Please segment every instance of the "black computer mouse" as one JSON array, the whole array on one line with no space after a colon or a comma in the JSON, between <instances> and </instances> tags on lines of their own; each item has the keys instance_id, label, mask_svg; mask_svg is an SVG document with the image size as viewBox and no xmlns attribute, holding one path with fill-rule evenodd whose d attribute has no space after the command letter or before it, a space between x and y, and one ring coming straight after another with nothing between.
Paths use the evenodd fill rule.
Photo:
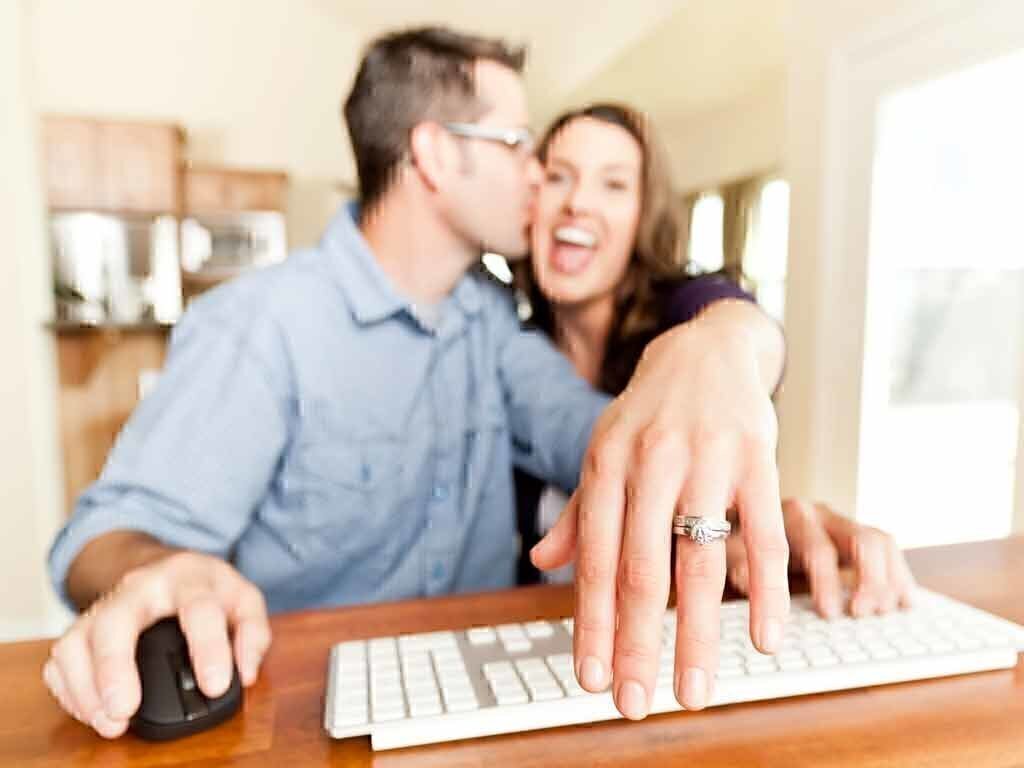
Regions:
<instances>
[{"instance_id":1,"label":"black computer mouse","mask_svg":"<svg viewBox=\"0 0 1024 768\"><path fill-rule=\"evenodd\" d=\"M237 668L233 668L232 680L226 692L218 698L209 698L202 693L194 676L186 642L177 618L169 618L160 621L144 631L139 638L136 650L136 657L142 688L141 706L130 721L130 729L140 737L150 740L163 740L179 738L208 729L230 718L241 706L242 692Z\"/></svg>"}]
</instances>

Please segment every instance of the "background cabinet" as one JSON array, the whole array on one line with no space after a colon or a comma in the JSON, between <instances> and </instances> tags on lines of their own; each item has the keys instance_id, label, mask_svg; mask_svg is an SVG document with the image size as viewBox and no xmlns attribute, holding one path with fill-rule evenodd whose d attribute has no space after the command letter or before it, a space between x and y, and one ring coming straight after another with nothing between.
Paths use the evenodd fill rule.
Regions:
<instances>
[{"instance_id":1,"label":"background cabinet","mask_svg":"<svg viewBox=\"0 0 1024 768\"><path fill-rule=\"evenodd\" d=\"M88 210L143 214L178 213L181 207L180 172L182 161L183 132L178 126L169 124L109 121L61 116L47 116L43 118L42 139L48 200L51 210Z\"/></svg>"},{"instance_id":2,"label":"background cabinet","mask_svg":"<svg viewBox=\"0 0 1024 768\"><path fill-rule=\"evenodd\" d=\"M239 212L284 211L286 207L287 175L280 172L209 168L195 168L184 171L184 206L186 215Z\"/></svg>"}]
</instances>

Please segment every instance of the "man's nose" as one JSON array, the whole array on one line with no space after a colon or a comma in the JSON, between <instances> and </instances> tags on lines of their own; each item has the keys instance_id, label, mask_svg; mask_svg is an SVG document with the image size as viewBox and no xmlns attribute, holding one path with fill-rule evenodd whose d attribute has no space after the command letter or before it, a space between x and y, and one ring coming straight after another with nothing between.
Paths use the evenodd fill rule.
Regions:
<instances>
[{"instance_id":1,"label":"man's nose","mask_svg":"<svg viewBox=\"0 0 1024 768\"><path fill-rule=\"evenodd\" d=\"M540 186L543 176L543 171L541 165L536 156L531 156L527 161L526 175L528 184L532 190L536 190Z\"/></svg>"}]
</instances>

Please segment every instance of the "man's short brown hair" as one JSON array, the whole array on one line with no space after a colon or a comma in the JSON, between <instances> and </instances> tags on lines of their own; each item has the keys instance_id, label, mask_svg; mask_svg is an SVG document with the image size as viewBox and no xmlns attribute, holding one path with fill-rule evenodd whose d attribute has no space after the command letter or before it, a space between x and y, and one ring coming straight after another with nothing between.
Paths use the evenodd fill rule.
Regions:
<instances>
[{"instance_id":1,"label":"man's short brown hair","mask_svg":"<svg viewBox=\"0 0 1024 768\"><path fill-rule=\"evenodd\" d=\"M397 32L379 38L369 44L344 107L344 115L350 136L356 163L363 209L367 210L381 199L391 184L400 165L409 153L411 129L423 121L451 122L476 120L488 109L475 92L474 65L478 60L491 60L521 73L525 57L524 49L510 47L500 40L463 34L442 27L424 27Z\"/></svg>"}]
</instances>

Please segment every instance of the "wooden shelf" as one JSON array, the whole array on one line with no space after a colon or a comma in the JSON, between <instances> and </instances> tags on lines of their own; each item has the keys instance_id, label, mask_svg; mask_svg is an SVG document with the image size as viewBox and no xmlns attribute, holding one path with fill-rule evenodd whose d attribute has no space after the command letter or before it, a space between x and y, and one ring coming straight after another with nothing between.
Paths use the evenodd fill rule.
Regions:
<instances>
[{"instance_id":1,"label":"wooden shelf","mask_svg":"<svg viewBox=\"0 0 1024 768\"><path fill-rule=\"evenodd\" d=\"M107 322L95 324L70 321L48 321L44 327L59 334L78 333L137 333L158 332L165 333L173 328L173 324L157 322L139 322L129 323Z\"/></svg>"}]
</instances>

